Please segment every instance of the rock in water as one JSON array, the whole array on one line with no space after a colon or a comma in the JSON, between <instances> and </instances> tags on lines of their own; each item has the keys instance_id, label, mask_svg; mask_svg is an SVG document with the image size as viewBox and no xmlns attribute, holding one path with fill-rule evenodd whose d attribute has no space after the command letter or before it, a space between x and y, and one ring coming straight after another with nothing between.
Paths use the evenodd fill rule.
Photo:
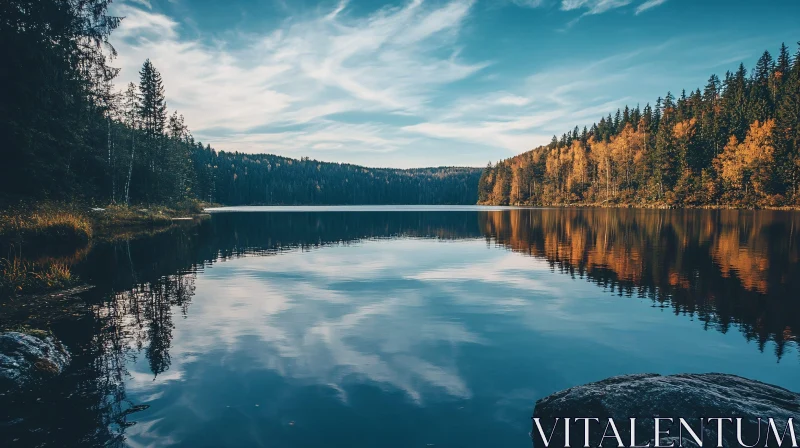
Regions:
<instances>
[{"instance_id":1,"label":"rock in water","mask_svg":"<svg viewBox=\"0 0 800 448\"><path fill-rule=\"evenodd\" d=\"M64 346L49 333L35 331L30 334L18 332L12 332L0 333L0 391L12 390L33 379L60 374L70 361L70 355Z\"/></svg>"},{"instance_id":2,"label":"rock in water","mask_svg":"<svg viewBox=\"0 0 800 448\"><path fill-rule=\"evenodd\" d=\"M614 377L558 392L537 401L533 417L538 418L545 435L549 437L556 418L560 418L550 440L549 448L564 446L565 434L564 418L570 418L570 444L574 447L584 446L584 420L575 423L574 418L598 418L599 422L591 421L589 434L590 446L618 446L617 439L610 437L603 439L604 434L613 436L613 430L606 431L609 419L613 419L625 446L631 446L631 429L630 418L636 418L635 441L638 446L656 446L655 417L674 419L672 423L662 421L660 430L671 432L660 436L660 446L669 446L672 441L677 448L682 441L684 447L698 446L687 431L679 432L679 418L683 418L705 442L702 446L717 446L718 420L707 421L711 418L732 418L723 422L722 433L723 447L743 446L737 440L737 418L742 418L742 437L745 445L752 445L759 439L758 447L765 446L767 431L770 431L770 446L778 446L767 423L773 417L779 434L784 433L788 419L792 417L796 436L800 440L800 394L772 385L732 375L711 373L706 374L681 374L669 376L654 374L639 374ZM536 447L543 447L544 443L534 422L531 433ZM783 446L793 446L790 439ZM759 428L758 417L763 420ZM786 431L786 437L790 438L790 431ZM704 422L701 430L701 418Z\"/></svg>"}]
</instances>

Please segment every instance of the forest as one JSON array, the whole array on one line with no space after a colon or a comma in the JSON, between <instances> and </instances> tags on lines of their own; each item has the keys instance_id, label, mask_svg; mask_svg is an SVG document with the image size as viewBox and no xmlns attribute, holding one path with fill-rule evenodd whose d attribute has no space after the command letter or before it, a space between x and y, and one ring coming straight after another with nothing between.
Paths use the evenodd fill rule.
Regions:
<instances>
[{"instance_id":1,"label":"forest","mask_svg":"<svg viewBox=\"0 0 800 448\"><path fill-rule=\"evenodd\" d=\"M193 191L200 200L231 205L261 204L265 205L388 204L475 204L477 200L477 186L482 170L478 168L447 167L407 169L371 168L348 164L324 162L303 158L299 160L272 155L216 152L212 149L197 147L191 154L195 187Z\"/></svg>"},{"instance_id":2,"label":"forest","mask_svg":"<svg viewBox=\"0 0 800 448\"><path fill-rule=\"evenodd\" d=\"M124 18L108 15L109 0L9 0L0 7L0 35L4 65L0 80L5 87L0 104L0 130L5 140L0 149L0 205L24 202L56 201L87 204L170 204L199 201L230 205L261 204L421 204L586 205L785 207L800 206L800 49L793 57L783 44L776 58L766 51L749 74L743 64L722 79L712 74L704 88L674 96L671 92L651 105L624 108L581 130L577 126L548 144L481 169L453 167L410 169L373 168L261 154L229 153L195 140L181 114L168 110L163 78L151 60L143 61L138 84L131 83L121 90L113 85L119 70L113 67L115 52L108 39Z\"/></svg>"},{"instance_id":3,"label":"forest","mask_svg":"<svg viewBox=\"0 0 800 448\"><path fill-rule=\"evenodd\" d=\"M124 18L108 15L109 0L8 0L0 8L0 36L4 66L0 73L0 82L12 89L4 89L0 109L0 132L4 137L0 170L0 205L37 201L52 201L100 205L171 204L194 200L230 205L253 204L474 204L477 200L477 185L481 169L448 167L403 170L370 168L346 164L320 162L305 157L299 160L270 155L254 155L219 151L194 139L182 115L167 108L165 84L157 68L149 60L143 61L138 84L131 83L120 90L113 83L119 71L112 66L116 53L108 39Z\"/></svg>"},{"instance_id":4,"label":"forest","mask_svg":"<svg viewBox=\"0 0 800 448\"><path fill-rule=\"evenodd\" d=\"M554 136L550 144L488 166L482 174L479 185L479 203L502 205L614 205L680 207L720 206L743 207L797 207L800 203L800 50L792 57L786 46L781 45L777 58L765 51L750 74L742 63L735 72L727 72L723 80L712 74L703 90L685 91L677 98L671 93L657 100L654 107L626 107L581 130L577 127L559 137Z\"/></svg>"}]
</instances>

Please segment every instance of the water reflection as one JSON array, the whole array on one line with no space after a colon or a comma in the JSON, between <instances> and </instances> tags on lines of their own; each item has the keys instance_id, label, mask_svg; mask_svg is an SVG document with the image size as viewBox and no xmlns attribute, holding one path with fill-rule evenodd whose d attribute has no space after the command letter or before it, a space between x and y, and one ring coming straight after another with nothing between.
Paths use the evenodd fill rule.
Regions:
<instances>
[{"instance_id":1,"label":"water reflection","mask_svg":"<svg viewBox=\"0 0 800 448\"><path fill-rule=\"evenodd\" d=\"M156 445L215 446L269 445L284 446L410 446L414 445L527 446L530 409L537 398L559 389L616 374L640 372L728 371L790 387L800 368L797 346L799 244L795 231L800 215L780 212L517 209L508 211L265 213L223 213L197 227L181 228L146 238L108 242L78 256L73 265L81 277L98 286L76 303L50 303L43 310L17 309L0 317L4 327L25 319L33 326L50 326L76 356L70 371L58 380L21 395L1 398L2 441L17 439L18 446Z\"/></svg>"},{"instance_id":2,"label":"water reflection","mask_svg":"<svg viewBox=\"0 0 800 448\"><path fill-rule=\"evenodd\" d=\"M800 323L800 246L797 233L800 216L796 213L773 211L734 211L582 210L517 211L481 215L481 226L487 237L512 250L545 259L560 272L583 276L622 295L648 297L661 306L671 306L676 314L695 315L707 326L725 333L734 325L763 350L767 341L775 341L775 356L781 360L788 341L795 341Z\"/></svg>"}]
</instances>

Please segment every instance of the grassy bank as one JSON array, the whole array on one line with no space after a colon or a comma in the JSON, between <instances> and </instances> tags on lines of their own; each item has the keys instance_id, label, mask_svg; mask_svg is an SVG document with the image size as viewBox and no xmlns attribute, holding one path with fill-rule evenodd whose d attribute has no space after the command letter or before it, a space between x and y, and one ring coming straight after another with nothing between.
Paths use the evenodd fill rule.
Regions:
<instances>
[{"instance_id":1,"label":"grassy bank","mask_svg":"<svg viewBox=\"0 0 800 448\"><path fill-rule=\"evenodd\" d=\"M206 204L195 201L186 201L170 206L129 206L112 205L105 207L95 207L77 204L52 203L18 204L0 209L0 296L32 294L68 288L79 284L79 280L72 273L70 269L76 258L70 254L87 253L92 241L135 237L140 234L149 234L167 229L178 220L194 219L202 214Z\"/></svg>"},{"instance_id":2,"label":"grassy bank","mask_svg":"<svg viewBox=\"0 0 800 448\"><path fill-rule=\"evenodd\" d=\"M135 206L113 205L105 207L95 207L86 205L58 203L17 204L0 209L0 244L7 245L12 244L30 246L83 245L89 242L97 230L117 229L141 226L155 226L170 225L175 219L189 218L202 214L205 207L214 205L193 201L186 201L170 206Z\"/></svg>"},{"instance_id":3,"label":"grassy bank","mask_svg":"<svg viewBox=\"0 0 800 448\"><path fill-rule=\"evenodd\" d=\"M171 224L174 220L194 217L203 213L203 209L213 205L195 201L185 201L169 206L156 205L144 206L130 206L112 205L101 208L89 208L86 215L96 229L103 230L147 226L161 226Z\"/></svg>"}]
</instances>

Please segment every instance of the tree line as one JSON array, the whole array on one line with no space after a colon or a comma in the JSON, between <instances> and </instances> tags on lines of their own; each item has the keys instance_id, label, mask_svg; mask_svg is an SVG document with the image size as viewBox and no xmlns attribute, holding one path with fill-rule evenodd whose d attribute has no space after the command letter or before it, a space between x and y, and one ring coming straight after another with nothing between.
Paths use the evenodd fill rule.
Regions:
<instances>
[{"instance_id":1,"label":"tree line","mask_svg":"<svg viewBox=\"0 0 800 448\"><path fill-rule=\"evenodd\" d=\"M197 179L195 192L201 200L232 205L263 204L267 205L328 204L475 204L477 200L477 185L482 170L477 168L448 167L409 169L368 168L357 165L323 162L304 157L299 160L275 155L216 152L210 148L193 150L192 158Z\"/></svg>"},{"instance_id":2,"label":"tree line","mask_svg":"<svg viewBox=\"0 0 800 448\"><path fill-rule=\"evenodd\" d=\"M163 77L148 59L139 71L139 84L131 83L120 92L112 84L119 71L111 65L116 54L108 39L123 18L108 15L109 0L9 0L0 7L0 36L4 66L0 73L0 83L6 87L0 106L0 131L5 139L0 167L0 203L20 200L62 200L106 204L170 204L187 200L200 200L228 204L472 204L477 201L477 185L481 169L448 167L405 170L367 168L349 164L327 163L303 158L299 160L271 155L220 152L194 139L182 115L168 111Z\"/></svg>"},{"instance_id":3,"label":"tree line","mask_svg":"<svg viewBox=\"0 0 800 448\"><path fill-rule=\"evenodd\" d=\"M619 109L588 128L575 128L559 137L555 136L549 144L486 167L479 182L479 203L510 205L615 204L685 206L721 205L755 207L800 205L800 48L793 58L783 44L776 60L767 50L759 59L754 69L749 74L742 63L735 72L727 72L723 80L712 74L703 90L683 91L678 99L671 92L651 106Z\"/></svg>"}]
</instances>

